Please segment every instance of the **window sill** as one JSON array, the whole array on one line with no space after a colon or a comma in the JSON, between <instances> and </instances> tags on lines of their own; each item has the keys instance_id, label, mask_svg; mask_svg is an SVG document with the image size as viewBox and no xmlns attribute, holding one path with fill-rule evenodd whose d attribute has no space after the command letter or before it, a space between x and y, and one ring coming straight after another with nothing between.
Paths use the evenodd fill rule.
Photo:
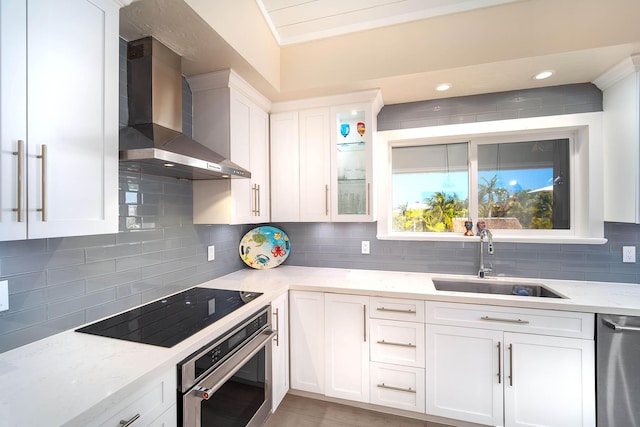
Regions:
<instances>
[{"instance_id":1,"label":"window sill","mask_svg":"<svg viewBox=\"0 0 640 427\"><path fill-rule=\"evenodd\" d=\"M594 237L556 236L518 236L498 235L493 233L493 242L528 243L555 244L574 244L597 245L605 244L608 240L606 238ZM475 242L479 241L479 236L464 236L460 234L446 233L440 233L418 234L396 233L398 234L379 234L376 236L378 240L418 241L465 242Z\"/></svg>"}]
</instances>

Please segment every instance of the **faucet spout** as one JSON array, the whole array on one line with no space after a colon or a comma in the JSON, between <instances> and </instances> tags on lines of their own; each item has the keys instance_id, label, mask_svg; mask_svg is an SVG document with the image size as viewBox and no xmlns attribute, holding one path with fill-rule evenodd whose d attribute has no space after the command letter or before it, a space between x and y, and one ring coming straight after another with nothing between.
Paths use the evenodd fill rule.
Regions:
<instances>
[{"instance_id":1,"label":"faucet spout","mask_svg":"<svg viewBox=\"0 0 640 427\"><path fill-rule=\"evenodd\" d=\"M487 238L487 249L489 254L494 255L494 248L491 231L485 228L486 229L481 230L479 235L480 239L479 252L479 258L480 264L478 272L478 278L484 278L486 274L492 272L492 267L490 263L488 267L485 267L484 262L484 239Z\"/></svg>"}]
</instances>

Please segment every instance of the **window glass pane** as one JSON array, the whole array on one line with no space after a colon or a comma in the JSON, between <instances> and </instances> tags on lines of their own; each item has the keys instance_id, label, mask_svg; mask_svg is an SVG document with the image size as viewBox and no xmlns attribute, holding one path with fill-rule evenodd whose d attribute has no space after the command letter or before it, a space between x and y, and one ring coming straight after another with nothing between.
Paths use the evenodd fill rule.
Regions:
<instances>
[{"instance_id":1,"label":"window glass pane","mask_svg":"<svg viewBox=\"0 0 640 427\"><path fill-rule=\"evenodd\" d=\"M464 232L464 222L468 217L469 177L468 166L468 143L430 145L392 148L392 232Z\"/></svg>"},{"instance_id":2,"label":"window glass pane","mask_svg":"<svg viewBox=\"0 0 640 427\"><path fill-rule=\"evenodd\" d=\"M511 143L478 145L478 218L486 222L486 227L490 229L570 229L569 139L553 140L534 141Z\"/></svg>"}]
</instances>

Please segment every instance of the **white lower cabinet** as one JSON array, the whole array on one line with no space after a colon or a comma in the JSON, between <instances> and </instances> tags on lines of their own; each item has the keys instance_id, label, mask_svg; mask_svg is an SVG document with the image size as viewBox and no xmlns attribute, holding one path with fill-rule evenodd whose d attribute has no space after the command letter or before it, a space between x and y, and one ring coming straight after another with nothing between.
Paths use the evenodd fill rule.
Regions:
<instances>
[{"instance_id":1,"label":"white lower cabinet","mask_svg":"<svg viewBox=\"0 0 640 427\"><path fill-rule=\"evenodd\" d=\"M286 293L272 301L272 315L273 329L277 332L272 344L272 413L276 410L289 389L289 344L288 294Z\"/></svg>"},{"instance_id":2,"label":"white lower cabinet","mask_svg":"<svg viewBox=\"0 0 640 427\"><path fill-rule=\"evenodd\" d=\"M299 291L290 291L290 327L291 389L313 392L327 396L423 413L425 409L424 330L424 302L400 299Z\"/></svg>"},{"instance_id":3,"label":"white lower cabinet","mask_svg":"<svg viewBox=\"0 0 640 427\"><path fill-rule=\"evenodd\" d=\"M292 389L323 394L325 389L324 384L325 378L324 371L325 367L324 336L324 294L319 292L295 291L290 291L289 298L290 338L290 385Z\"/></svg>"},{"instance_id":4,"label":"white lower cabinet","mask_svg":"<svg viewBox=\"0 0 640 427\"><path fill-rule=\"evenodd\" d=\"M427 348L426 367L427 399L426 410L428 414L488 425L512 427L521 426L572 427L595 427L595 370L593 328L593 315L589 314L444 303L429 303L427 308L426 344ZM448 324L431 324L445 318ZM466 308L478 315L470 316ZM539 331L546 331L547 335L542 335Z\"/></svg>"},{"instance_id":5,"label":"white lower cabinet","mask_svg":"<svg viewBox=\"0 0 640 427\"><path fill-rule=\"evenodd\" d=\"M324 294L325 303L325 395L333 397L362 402L369 402L369 350L367 322L368 318L367 309L369 305L369 297L356 295L331 294Z\"/></svg>"},{"instance_id":6,"label":"white lower cabinet","mask_svg":"<svg viewBox=\"0 0 640 427\"><path fill-rule=\"evenodd\" d=\"M125 399L115 403L109 410L90 425L105 427L119 426L131 421L131 427L143 426L166 427L173 427L177 425L176 404L176 371L175 366L170 368L163 374L149 381Z\"/></svg>"}]
</instances>

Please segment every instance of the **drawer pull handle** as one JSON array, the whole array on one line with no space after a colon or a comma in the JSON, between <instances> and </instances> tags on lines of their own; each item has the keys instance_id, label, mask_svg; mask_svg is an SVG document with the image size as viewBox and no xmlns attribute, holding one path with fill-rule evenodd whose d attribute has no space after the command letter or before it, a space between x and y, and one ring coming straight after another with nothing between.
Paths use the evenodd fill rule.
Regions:
<instances>
[{"instance_id":1,"label":"drawer pull handle","mask_svg":"<svg viewBox=\"0 0 640 427\"><path fill-rule=\"evenodd\" d=\"M416 346L415 344L407 343L409 344L393 342L388 342L384 340L380 340L382 341L377 341L378 344L389 345L394 346L407 347L412 348L416 348Z\"/></svg>"},{"instance_id":2,"label":"drawer pull handle","mask_svg":"<svg viewBox=\"0 0 640 427\"><path fill-rule=\"evenodd\" d=\"M408 388L402 388L386 385L383 383L379 384L377 384L377 387L380 388L392 390L397 391L401 391L411 393L416 393L416 390L411 389L410 387Z\"/></svg>"},{"instance_id":3,"label":"drawer pull handle","mask_svg":"<svg viewBox=\"0 0 640 427\"><path fill-rule=\"evenodd\" d=\"M391 312L400 313L415 314L416 312L415 310L409 309L394 309L382 307L378 307L376 311Z\"/></svg>"},{"instance_id":4,"label":"drawer pull handle","mask_svg":"<svg viewBox=\"0 0 640 427\"><path fill-rule=\"evenodd\" d=\"M524 320L518 319L514 319L496 318L487 316L483 316L482 318L481 316L481 320L487 321L491 321L509 323L524 324L528 324L531 322Z\"/></svg>"},{"instance_id":5,"label":"drawer pull handle","mask_svg":"<svg viewBox=\"0 0 640 427\"><path fill-rule=\"evenodd\" d=\"M121 427L127 427L129 426L138 419L140 418L140 414L137 414L128 420L120 420L120 422L119 423Z\"/></svg>"}]
</instances>

